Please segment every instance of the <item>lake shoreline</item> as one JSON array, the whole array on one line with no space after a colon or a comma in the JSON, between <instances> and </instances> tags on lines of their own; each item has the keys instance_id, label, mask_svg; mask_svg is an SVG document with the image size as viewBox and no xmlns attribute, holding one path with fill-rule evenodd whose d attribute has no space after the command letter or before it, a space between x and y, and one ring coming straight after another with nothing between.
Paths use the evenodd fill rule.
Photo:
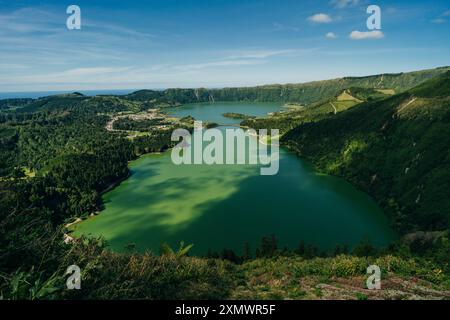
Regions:
<instances>
[{"instance_id":1,"label":"lake shoreline","mask_svg":"<svg viewBox=\"0 0 450 320\"><path fill-rule=\"evenodd\" d=\"M280 152L292 154L284 158L286 174L279 175L269 182L265 182L252 173L250 180L246 180L247 187L239 189L238 193L224 197L211 213L208 209L194 214L190 206L202 204L201 208L209 208L216 200L208 196L206 191L228 189L227 184L242 186L239 180L232 179L224 183L214 184L198 194L194 188L184 189L185 198L178 204L184 208L181 213L168 198L160 197L153 198L153 194L173 194L177 188L164 179L192 179L191 184L202 178L205 172L210 172L206 181L211 181L211 176L226 174L219 168L197 169L185 168L178 174L179 169L171 167L169 148L161 152L147 152L128 162L129 175L116 181L102 191L102 195L113 190L132 175L137 174L137 180L127 184L106 199L102 197L102 204L108 206L99 212L99 217L106 213L120 213L121 230L111 231L116 225L115 215L94 220L81 227L75 227L76 238L84 234L103 235L109 239L115 239L111 245L111 251L121 251L128 236L141 250L154 250L160 241L175 242L181 239L196 244L196 256L205 254L209 246L216 248L230 247L235 250L239 251L244 240L250 241L253 246L257 245L261 235L273 233L280 237L282 242L290 247L298 246L298 241L304 241L326 249L334 244L348 244L352 246L363 238L363 233L369 234L375 245L381 247L388 245L395 237L385 222L386 216L372 196L342 177L325 174L312 163L284 143L280 143ZM209 231L202 223L207 217L209 226L221 225L224 230L231 227L235 221L242 221L244 229L251 230L244 226L250 221L239 213L248 206L258 205L260 199L265 199L269 197L286 200L287 206L281 220L286 222L281 225L279 216L275 217L278 208L269 204L260 207L258 213L264 218L250 234L236 232L235 239L230 239L217 233L211 234L206 242L205 238ZM152 230L154 216L159 219L160 204L164 204L164 216L174 221L192 213L195 218L187 220L195 232L182 228L177 233L167 234L164 227L159 226L149 234L142 231L137 236L134 230L143 230L143 225L135 225L125 217L145 217L148 224L145 230ZM222 127L234 126L244 130L252 128L235 123L218 125ZM149 158L135 164L139 160L156 154L165 154L161 160ZM235 177L242 177L242 168L226 170L232 175L237 171L241 172ZM153 167L160 173L155 176L144 173ZM196 111L195 118L211 120ZM262 186L268 183L274 190L267 194L268 189ZM225 223L220 218L225 212L229 215ZM336 222L329 224L323 224L323 219ZM269 145L262 138L259 143ZM296 215L288 215L291 210ZM242 209L236 208L238 202ZM326 232L326 237L319 235ZM203 185L197 185L201 190ZM216 191L215 194L224 194ZM249 134L254 137L259 135Z\"/></svg>"},{"instance_id":2,"label":"lake shoreline","mask_svg":"<svg viewBox=\"0 0 450 320\"><path fill-rule=\"evenodd\" d=\"M127 175L118 179L115 181L109 184L106 188L99 192L99 195L102 196L107 193L114 190L121 185L121 183L129 179L132 175L130 167L129 168L130 163L136 161L145 156L149 155L153 155L162 154L165 152L170 150L170 148L162 152L158 151L145 153L138 156L135 159L129 160L127 165L128 171ZM74 217L75 221L65 224L64 227L66 230L65 236L67 236L72 233L73 233L74 229L68 229L74 227L78 224L84 221L94 217L101 214L104 209L104 203L102 199L100 207L94 212L90 212L86 217Z\"/></svg>"}]
</instances>

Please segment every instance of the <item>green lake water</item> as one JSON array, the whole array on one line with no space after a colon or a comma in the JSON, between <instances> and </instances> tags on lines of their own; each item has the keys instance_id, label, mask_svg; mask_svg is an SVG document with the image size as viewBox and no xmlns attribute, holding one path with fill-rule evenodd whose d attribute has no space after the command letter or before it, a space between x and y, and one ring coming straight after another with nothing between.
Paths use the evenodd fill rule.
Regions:
<instances>
[{"instance_id":1,"label":"green lake water","mask_svg":"<svg viewBox=\"0 0 450 320\"><path fill-rule=\"evenodd\" d=\"M100 215L86 220L76 226L74 235L86 235L103 236L114 250L122 251L127 244L134 243L139 251L150 250L157 253L161 242L166 242L175 247L180 240L194 244L192 253L202 255L210 249L218 251L226 247L240 253L247 240L254 251L262 236L275 234L279 241L279 245L294 248L302 241L325 250L334 248L337 244L353 246L366 236L377 246L386 245L397 237L382 211L372 199L341 179L316 173L312 166L281 147L279 173L273 176L261 176L259 165L174 165L171 160L171 151L160 154L146 155L130 163L131 177L103 196L105 208ZM260 116L280 109L280 105L263 103L216 103L212 104L194 104L167 110L171 114L180 117L190 115L199 120L216 122L222 124L236 124L239 120L226 118L221 115L226 112L234 112Z\"/></svg>"}]
</instances>

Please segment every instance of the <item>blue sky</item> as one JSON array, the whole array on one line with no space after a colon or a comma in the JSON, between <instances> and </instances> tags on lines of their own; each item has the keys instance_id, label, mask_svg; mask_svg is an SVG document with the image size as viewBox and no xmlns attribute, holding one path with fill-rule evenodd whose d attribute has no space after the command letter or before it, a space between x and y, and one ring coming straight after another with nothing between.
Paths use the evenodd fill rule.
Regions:
<instances>
[{"instance_id":1,"label":"blue sky","mask_svg":"<svg viewBox=\"0 0 450 320\"><path fill-rule=\"evenodd\" d=\"M450 1L414 1L318 0L220 0L108 1L0 1L0 92L23 91L129 89L180 87L214 87L251 85L275 83L293 83L341 77L416 70L450 65ZM382 11L382 29L375 38L356 40L349 36L353 31L366 32L367 8L370 4L379 5ZM76 3L81 9L81 30L67 30L66 25L66 7Z\"/></svg>"}]
</instances>

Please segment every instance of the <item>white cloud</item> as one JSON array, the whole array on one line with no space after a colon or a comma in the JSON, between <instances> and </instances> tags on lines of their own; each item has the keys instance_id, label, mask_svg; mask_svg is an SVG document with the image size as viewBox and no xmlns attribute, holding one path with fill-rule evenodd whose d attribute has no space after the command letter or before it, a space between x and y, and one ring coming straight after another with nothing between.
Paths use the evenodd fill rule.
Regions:
<instances>
[{"instance_id":1,"label":"white cloud","mask_svg":"<svg viewBox=\"0 0 450 320\"><path fill-rule=\"evenodd\" d=\"M332 0L331 3L334 7L339 8L344 8L350 6L354 6L358 4L359 2L359 0Z\"/></svg>"},{"instance_id":2,"label":"white cloud","mask_svg":"<svg viewBox=\"0 0 450 320\"><path fill-rule=\"evenodd\" d=\"M376 31L365 32L355 31L351 32L350 36L349 37L353 40L361 40L376 39L380 39L384 38L384 35L382 31L380 31L376 30Z\"/></svg>"},{"instance_id":3,"label":"white cloud","mask_svg":"<svg viewBox=\"0 0 450 320\"><path fill-rule=\"evenodd\" d=\"M332 19L329 15L323 13L319 13L309 17L308 20L314 23L329 23L333 20Z\"/></svg>"},{"instance_id":4,"label":"white cloud","mask_svg":"<svg viewBox=\"0 0 450 320\"><path fill-rule=\"evenodd\" d=\"M332 32L329 32L326 34L326 38L329 39L335 39L337 38L336 34Z\"/></svg>"},{"instance_id":5,"label":"white cloud","mask_svg":"<svg viewBox=\"0 0 450 320\"><path fill-rule=\"evenodd\" d=\"M450 10L447 11L442 14L442 16L450 16Z\"/></svg>"}]
</instances>

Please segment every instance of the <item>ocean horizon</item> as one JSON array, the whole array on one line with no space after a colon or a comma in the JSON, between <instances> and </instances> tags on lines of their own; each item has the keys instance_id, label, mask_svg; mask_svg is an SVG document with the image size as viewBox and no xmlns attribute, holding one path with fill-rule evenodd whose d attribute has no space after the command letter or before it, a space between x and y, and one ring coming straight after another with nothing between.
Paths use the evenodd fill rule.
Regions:
<instances>
[{"instance_id":1,"label":"ocean horizon","mask_svg":"<svg viewBox=\"0 0 450 320\"><path fill-rule=\"evenodd\" d=\"M87 96L104 95L123 95L131 93L142 89L114 89L116 90L110 89L112 90L73 90L51 91L39 91L31 92L33 91L25 92L0 92L0 99L23 98L31 98L35 99L48 96L55 95L71 93L76 92L82 93L82 94Z\"/></svg>"}]
</instances>

